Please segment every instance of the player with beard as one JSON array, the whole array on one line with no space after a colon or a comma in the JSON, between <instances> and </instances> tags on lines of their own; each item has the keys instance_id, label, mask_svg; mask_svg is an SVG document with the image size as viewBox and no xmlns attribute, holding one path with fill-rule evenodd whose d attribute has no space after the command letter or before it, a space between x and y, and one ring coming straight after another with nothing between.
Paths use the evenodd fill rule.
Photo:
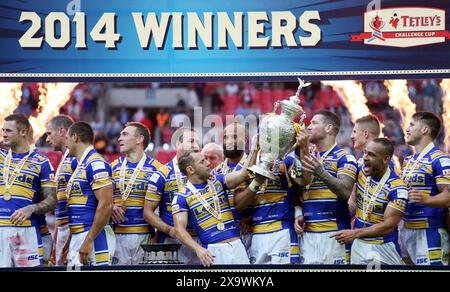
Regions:
<instances>
[{"instance_id":1,"label":"player with beard","mask_svg":"<svg viewBox=\"0 0 450 292\"><path fill-rule=\"evenodd\" d=\"M340 121L337 115L328 111L320 111L314 115L307 129L310 143L315 145L317 152L304 157L301 162L302 172L310 172L313 176L312 182L304 187L303 196L304 204L303 208L304 218L296 217L297 225L303 225L301 230L295 230L301 235L300 244L300 262L307 264L347 264L349 260L350 246L341 246L329 236L340 230L349 229L351 219L347 202L352 192L355 181L357 166L355 157L336 144L336 138L340 128Z\"/></svg>"},{"instance_id":2,"label":"player with beard","mask_svg":"<svg viewBox=\"0 0 450 292\"><path fill-rule=\"evenodd\" d=\"M212 172L213 175L223 174L227 174L232 172L241 170L247 157L245 153L246 146L248 139L246 139L246 132L245 127L238 123L234 122L225 128L223 134L223 149L225 160L215 168ZM234 217L238 224L244 244L248 251L250 247L251 241L251 234L250 229L252 225L252 212L251 208L247 208L242 212L237 211L235 204L234 196L236 192L244 192L249 183L244 182L234 189L226 191Z\"/></svg>"}]
</instances>

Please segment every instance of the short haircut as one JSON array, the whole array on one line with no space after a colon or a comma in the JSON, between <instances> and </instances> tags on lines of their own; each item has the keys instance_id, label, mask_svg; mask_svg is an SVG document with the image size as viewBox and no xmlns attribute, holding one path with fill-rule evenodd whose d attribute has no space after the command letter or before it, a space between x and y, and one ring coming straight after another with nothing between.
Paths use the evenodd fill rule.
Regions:
<instances>
[{"instance_id":1,"label":"short haircut","mask_svg":"<svg viewBox=\"0 0 450 292\"><path fill-rule=\"evenodd\" d=\"M69 129L69 136L71 137L76 134L79 138L80 138L81 142L88 144L93 144L95 138L94 133L92 128L88 123L84 122L75 122Z\"/></svg>"},{"instance_id":2,"label":"short haircut","mask_svg":"<svg viewBox=\"0 0 450 292\"><path fill-rule=\"evenodd\" d=\"M194 159L192 156L193 153L199 153L196 151L190 150L186 152L178 158L178 165L181 172L185 175L187 175L187 171L186 170L188 166L192 166L194 163Z\"/></svg>"},{"instance_id":3,"label":"short haircut","mask_svg":"<svg viewBox=\"0 0 450 292\"><path fill-rule=\"evenodd\" d=\"M415 113L412 117L413 120L422 122L425 125L430 128L430 135L433 140L439 135L441 129L442 123L441 119L436 115L434 113L428 112L422 111L424 112L419 112Z\"/></svg>"},{"instance_id":4,"label":"short haircut","mask_svg":"<svg viewBox=\"0 0 450 292\"><path fill-rule=\"evenodd\" d=\"M380 122L376 116L371 114L370 114L356 120L354 124L359 124L364 126L369 132L372 136L377 137L379 137L381 132L381 127Z\"/></svg>"},{"instance_id":5,"label":"short haircut","mask_svg":"<svg viewBox=\"0 0 450 292\"><path fill-rule=\"evenodd\" d=\"M185 127L181 127L176 130L173 135L176 137L178 142L182 142L186 134L196 133L197 135L197 131L193 128Z\"/></svg>"},{"instance_id":6,"label":"short haircut","mask_svg":"<svg viewBox=\"0 0 450 292\"><path fill-rule=\"evenodd\" d=\"M210 142L205 145L204 146L202 150L209 149L213 150L217 152L221 158L225 158L224 157L223 147L214 142Z\"/></svg>"},{"instance_id":7,"label":"short haircut","mask_svg":"<svg viewBox=\"0 0 450 292\"><path fill-rule=\"evenodd\" d=\"M25 115L21 114L11 114L5 118L5 121L14 121L16 124L17 130L20 131L25 130L28 132L30 131L31 127L31 125L28 119Z\"/></svg>"},{"instance_id":8,"label":"short haircut","mask_svg":"<svg viewBox=\"0 0 450 292\"><path fill-rule=\"evenodd\" d=\"M68 129L73 125L74 121L70 116L60 114L62 115L58 115L52 118L49 123L53 128L63 128L67 130Z\"/></svg>"},{"instance_id":9,"label":"short haircut","mask_svg":"<svg viewBox=\"0 0 450 292\"><path fill-rule=\"evenodd\" d=\"M321 115L324 119L325 124L331 124L333 127L333 131L336 136L339 132L340 128L340 120L338 116L334 113L329 111L319 111L314 114L314 116L319 115Z\"/></svg>"},{"instance_id":10,"label":"short haircut","mask_svg":"<svg viewBox=\"0 0 450 292\"><path fill-rule=\"evenodd\" d=\"M130 127L128 126L135 127L136 129L136 134L138 135L142 135L144 138L144 149L149 145L150 141L150 132L148 128L143 124L138 122L128 122L126 125L126 127Z\"/></svg>"},{"instance_id":11,"label":"short haircut","mask_svg":"<svg viewBox=\"0 0 450 292\"><path fill-rule=\"evenodd\" d=\"M383 153L381 153L385 156L390 156L392 157L394 153L394 146L392 142L389 139L385 138L375 138L372 142L382 145Z\"/></svg>"}]
</instances>

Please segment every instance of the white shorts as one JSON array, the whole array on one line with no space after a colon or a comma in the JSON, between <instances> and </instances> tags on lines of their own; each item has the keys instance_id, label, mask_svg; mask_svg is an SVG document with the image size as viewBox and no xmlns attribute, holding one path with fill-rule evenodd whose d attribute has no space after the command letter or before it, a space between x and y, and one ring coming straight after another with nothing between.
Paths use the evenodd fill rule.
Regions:
<instances>
[{"instance_id":1,"label":"white shorts","mask_svg":"<svg viewBox=\"0 0 450 292\"><path fill-rule=\"evenodd\" d=\"M252 236L251 246L249 251L250 257L250 262L253 264L291 264L291 235L289 229L284 229L271 233L259 234L257 233Z\"/></svg>"},{"instance_id":2,"label":"white shorts","mask_svg":"<svg viewBox=\"0 0 450 292\"><path fill-rule=\"evenodd\" d=\"M403 228L401 239L405 241L403 243L406 248L406 252L413 263L417 265L448 265L449 247L449 236L447 231L444 228L414 229Z\"/></svg>"},{"instance_id":3,"label":"white shorts","mask_svg":"<svg viewBox=\"0 0 450 292\"><path fill-rule=\"evenodd\" d=\"M63 251L64 247L69 239L70 235L70 231L68 223L57 227L57 236L55 246L56 267L57 266L64 266L64 263L66 259L63 258Z\"/></svg>"},{"instance_id":4,"label":"white shorts","mask_svg":"<svg viewBox=\"0 0 450 292\"><path fill-rule=\"evenodd\" d=\"M0 227L0 267L32 267L40 265L38 242L38 237L35 227Z\"/></svg>"},{"instance_id":5,"label":"white shorts","mask_svg":"<svg viewBox=\"0 0 450 292\"><path fill-rule=\"evenodd\" d=\"M40 238L42 238L42 243L43 253L42 255L43 265L47 266L49 261L52 249L53 241L51 234L50 233L45 235L44 235Z\"/></svg>"},{"instance_id":6,"label":"white shorts","mask_svg":"<svg viewBox=\"0 0 450 292\"><path fill-rule=\"evenodd\" d=\"M394 242L391 242L383 244L376 244L368 243L364 241L356 238L353 242L351 250L351 264L358 265L370 265L374 264L387 265L403 265L402 260L398 250Z\"/></svg>"},{"instance_id":7,"label":"white shorts","mask_svg":"<svg viewBox=\"0 0 450 292\"><path fill-rule=\"evenodd\" d=\"M106 226L100 233L94 241L93 247L91 253L89 257L89 264L87 265L94 266L111 265L113 256L115 251L115 244L116 244L114 232L110 226ZM88 231L76 234L73 234L70 243L68 258L68 266L71 267L82 266L79 256L79 250L85 239L88 233Z\"/></svg>"},{"instance_id":8,"label":"white shorts","mask_svg":"<svg viewBox=\"0 0 450 292\"><path fill-rule=\"evenodd\" d=\"M178 253L178 260L183 263L187 265L203 265L197 256L197 254L186 246L182 245L179 250ZM172 238L167 236L164 240L165 245L166 244L181 244L181 242L177 239ZM197 242L199 245L203 245L198 237L193 237L193 240Z\"/></svg>"},{"instance_id":9,"label":"white shorts","mask_svg":"<svg viewBox=\"0 0 450 292\"><path fill-rule=\"evenodd\" d=\"M241 239L237 239L231 242L223 243L209 244L206 249L213 254L214 258L214 265L226 265L233 264L237 265L244 264L250 264L249 259L245 248L243 243L242 243Z\"/></svg>"},{"instance_id":10,"label":"white shorts","mask_svg":"<svg viewBox=\"0 0 450 292\"><path fill-rule=\"evenodd\" d=\"M333 231L331 232L318 233L312 232L304 232L299 241L300 257L300 264L322 264L341 265L348 264L349 259L347 256L346 245L341 245L333 238L329 237L337 232ZM348 250L351 247L347 246Z\"/></svg>"},{"instance_id":11,"label":"white shorts","mask_svg":"<svg viewBox=\"0 0 450 292\"><path fill-rule=\"evenodd\" d=\"M149 234L116 234L116 248L113 260L113 264L118 265L138 265L143 262L144 256L144 251L141 247L141 244L144 244L148 242Z\"/></svg>"}]
</instances>

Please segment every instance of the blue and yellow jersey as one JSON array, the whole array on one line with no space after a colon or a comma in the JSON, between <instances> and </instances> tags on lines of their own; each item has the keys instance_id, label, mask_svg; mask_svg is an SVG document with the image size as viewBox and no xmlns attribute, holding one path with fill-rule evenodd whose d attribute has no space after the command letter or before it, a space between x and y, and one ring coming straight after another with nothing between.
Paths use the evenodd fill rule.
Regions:
<instances>
[{"instance_id":1,"label":"blue and yellow jersey","mask_svg":"<svg viewBox=\"0 0 450 292\"><path fill-rule=\"evenodd\" d=\"M305 199L303 209L305 220L305 230L309 232L330 232L350 228L350 222L351 218L349 213L347 201L340 198L330 190L324 182L317 178L314 178L310 186L309 193L309 198ZM357 166L357 162L354 156L350 154L339 146L335 146L327 156L323 162L324 167L328 173L335 177L341 175L345 175L354 180L356 179ZM320 155L322 155L326 152L321 152Z\"/></svg>"},{"instance_id":2,"label":"blue and yellow jersey","mask_svg":"<svg viewBox=\"0 0 450 292\"><path fill-rule=\"evenodd\" d=\"M74 182L69 195L69 199L67 203L69 214L69 225L70 229L73 234L89 231L92 226L98 203L97 199L95 196L94 191L112 184L110 165L106 162L104 158L94 150L91 150L86 157L79 170L74 173Z\"/></svg>"},{"instance_id":3,"label":"blue and yellow jersey","mask_svg":"<svg viewBox=\"0 0 450 292\"><path fill-rule=\"evenodd\" d=\"M77 166L77 161L75 157L67 156L65 160L63 161L57 179L56 177L57 185L57 206L55 210L55 214L56 220L57 225L64 225L68 223L69 219L67 211L67 198L66 187L69 180L73 172Z\"/></svg>"},{"instance_id":4,"label":"blue and yellow jersey","mask_svg":"<svg viewBox=\"0 0 450 292\"><path fill-rule=\"evenodd\" d=\"M112 172L114 191L114 204L125 207L125 221L122 223L114 226L115 233L120 234L146 234L152 231L153 233L153 229L149 224L145 222L143 213L145 198L148 191L149 182L151 177L157 170L164 166L160 162L150 157L147 157L142 169L137 176L127 200L123 204L120 188L120 171L124 160L123 156L112 163ZM127 162L125 177L125 188L127 187L135 169L137 168L138 163Z\"/></svg>"},{"instance_id":5,"label":"blue and yellow jersey","mask_svg":"<svg viewBox=\"0 0 450 292\"><path fill-rule=\"evenodd\" d=\"M146 199L150 201L159 202L159 216L165 223L173 227L174 225L172 214L172 203L176 193L179 192L174 167L173 160L160 168L152 176L149 183L149 188L146 197ZM164 242L165 238L170 236L160 231L159 241ZM180 175L184 189L184 187L187 181L187 177L182 173L180 171ZM188 230L192 236L196 237L197 236L191 226L188 223Z\"/></svg>"},{"instance_id":6,"label":"blue and yellow jersey","mask_svg":"<svg viewBox=\"0 0 450 292\"><path fill-rule=\"evenodd\" d=\"M38 194L42 187L55 187L54 176L54 171L47 157L38 151L34 151L28 158L19 174L16 178L9 192L12 196L10 200L5 200L3 196L6 192L5 182L3 177L4 165L8 152L0 148L0 227L9 227L13 226L10 221L10 217L16 210L38 202ZM12 175L14 169L21 160L23 158L29 153L13 153L10 168L10 175ZM32 222L31 220L27 220L20 227L32 227L40 223Z\"/></svg>"},{"instance_id":7,"label":"blue and yellow jersey","mask_svg":"<svg viewBox=\"0 0 450 292\"><path fill-rule=\"evenodd\" d=\"M408 187L418 190L426 196L436 196L439 192L438 185L450 185L450 158L436 147L433 147L416 165L409 179ZM445 228L445 209L429 207L419 204L412 204L408 204L404 219L406 228L414 229L435 228ZM405 180L405 174L409 175L419 155L418 154L405 158L402 176Z\"/></svg>"},{"instance_id":8,"label":"blue and yellow jersey","mask_svg":"<svg viewBox=\"0 0 450 292\"><path fill-rule=\"evenodd\" d=\"M365 190L367 179L362 166L358 173L356 196L356 201L357 205L356 214L355 227L356 229L365 228L384 221L384 214L387 207L395 208L397 210L403 213L405 212L408 198L408 194L406 186L402 179L392 169L389 177L384 186L373 203L373 207L368 210L367 218L364 219L363 211ZM371 238L360 238L368 243L381 244L392 242L397 243L398 237L397 227L394 232L383 237ZM371 181L366 200L366 207L372 199L374 201L373 194L378 185L379 179L372 178Z\"/></svg>"},{"instance_id":9,"label":"blue and yellow jersey","mask_svg":"<svg viewBox=\"0 0 450 292\"><path fill-rule=\"evenodd\" d=\"M214 169L211 172L213 176L216 175L221 174L225 175L230 173L234 171L240 171L243 167L243 160L237 163L232 162L227 160L225 160ZM227 194L232 211L236 220L239 221L244 218L252 216L252 210L250 207L243 212L238 212L235 206L234 195L233 190L226 190ZM247 187L247 182L243 182L237 187Z\"/></svg>"},{"instance_id":10,"label":"blue and yellow jersey","mask_svg":"<svg viewBox=\"0 0 450 292\"><path fill-rule=\"evenodd\" d=\"M224 181L224 175L212 176L212 181L215 187L219 199L222 217L222 221L226 227L221 231L217 229L217 225L220 221L210 214L206 209L191 192L187 187L174 197L172 208L173 214L176 214L180 212L188 212L188 221L195 230L204 246L210 244L217 243L232 238L240 236L240 232L231 210L227 196L225 191L228 189ZM193 184L207 202L212 208L215 208L213 200L213 193L210 191L207 183L201 184Z\"/></svg>"},{"instance_id":11,"label":"blue and yellow jersey","mask_svg":"<svg viewBox=\"0 0 450 292\"><path fill-rule=\"evenodd\" d=\"M277 180L272 180L268 179L265 188L261 188L256 195L256 200L253 213L253 221L254 225L252 231L255 234L259 234L276 232L288 228L293 228L294 216L294 208L292 203L292 199L294 194L294 187L289 176L301 177L301 173L300 166L293 155L289 155L283 160L277 160L274 165L272 170Z\"/></svg>"}]
</instances>

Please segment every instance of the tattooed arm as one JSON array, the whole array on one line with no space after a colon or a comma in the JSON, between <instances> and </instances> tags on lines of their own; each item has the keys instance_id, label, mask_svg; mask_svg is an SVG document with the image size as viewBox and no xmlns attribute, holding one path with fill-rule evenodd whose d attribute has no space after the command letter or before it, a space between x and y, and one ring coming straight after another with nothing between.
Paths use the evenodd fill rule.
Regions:
<instances>
[{"instance_id":1,"label":"tattooed arm","mask_svg":"<svg viewBox=\"0 0 450 292\"><path fill-rule=\"evenodd\" d=\"M25 221L29 219L33 213L37 215L42 215L55 209L57 204L56 191L56 187L41 187L41 193L43 200L36 204L29 205L14 212L11 218L11 222L15 225L22 225Z\"/></svg>"}]
</instances>

